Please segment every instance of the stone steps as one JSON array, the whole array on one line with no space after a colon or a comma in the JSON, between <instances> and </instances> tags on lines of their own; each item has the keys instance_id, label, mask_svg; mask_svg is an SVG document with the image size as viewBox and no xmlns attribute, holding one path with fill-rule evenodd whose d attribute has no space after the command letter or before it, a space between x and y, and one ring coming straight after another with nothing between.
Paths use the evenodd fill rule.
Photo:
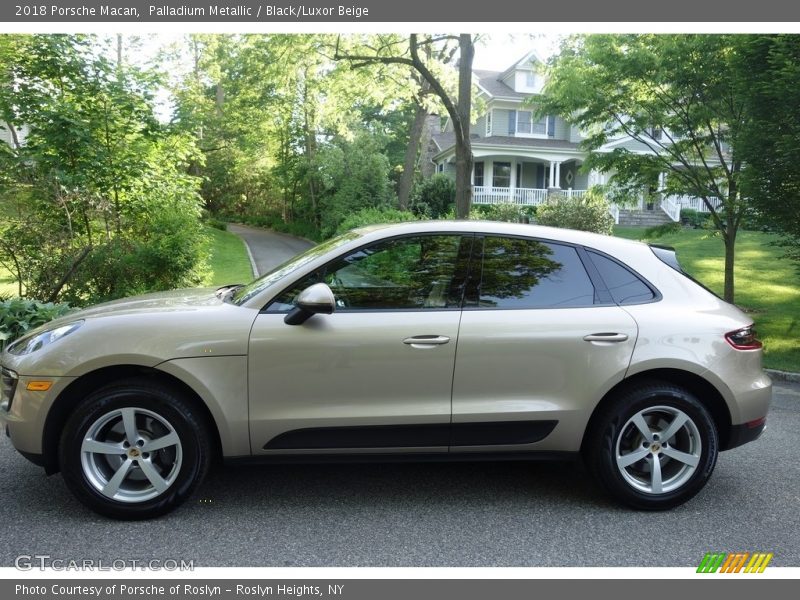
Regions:
<instances>
[{"instance_id":1,"label":"stone steps","mask_svg":"<svg viewBox=\"0 0 800 600\"><path fill-rule=\"evenodd\" d=\"M621 226L640 227L647 228L657 226L673 222L660 208L652 211L620 210L620 216L619 223Z\"/></svg>"}]
</instances>

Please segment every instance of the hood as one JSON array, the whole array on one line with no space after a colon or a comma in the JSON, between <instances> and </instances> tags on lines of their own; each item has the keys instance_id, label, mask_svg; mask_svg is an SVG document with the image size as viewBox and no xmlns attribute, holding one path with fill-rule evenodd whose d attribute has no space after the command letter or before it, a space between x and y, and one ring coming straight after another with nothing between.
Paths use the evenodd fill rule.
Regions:
<instances>
[{"instance_id":1,"label":"hood","mask_svg":"<svg viewBox=\"0 0 800 600\"><path fill-rule=\"evenodd\" d=\"M75 311L46 324L45 327L49 328L77 320L110 316L116 316L143 313L193 311L224 304L215 292L220 288L213 288L202 288L184 289L153 293L106 302Z\"/></svg>"}]
</instances>

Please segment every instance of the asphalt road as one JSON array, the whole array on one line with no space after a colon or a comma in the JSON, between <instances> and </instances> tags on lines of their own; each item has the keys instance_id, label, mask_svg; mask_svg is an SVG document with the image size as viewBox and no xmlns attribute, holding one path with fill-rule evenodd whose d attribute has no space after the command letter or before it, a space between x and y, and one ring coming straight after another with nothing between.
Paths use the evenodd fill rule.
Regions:
<instances>
[{"instance_id":1,"label":"asphalt road","mask_svg":"<svg viewBox=\"0 0 800 600\"><path fill-rule=\"evenodd\" d=\"M800 429L800 384L779 384L776 391L767 431L759 441L722 454L709 485L690 503L666 513L634 512L614 505L599 493L578 463L490 463L354 465L309 465L221 468L211 474L194 500L166 517L151 522L116 522L94 515L72 498L59 476L50 477L18 455L4 436L0 444L0 566L11 566L19 554L44 554L63 559L193 559L196 566L696 566L707 551L774 551L774 566L800 566L800 463L794 456Z\"/></svg>"},{"instance_id":2,"label":"asphalt road","mask_svg":"<svg viewBox=\"0 0 800 600\"><path fill-rule=\"evenodd\" d=\"M228 224L228 230L242 238L250 249L251 255L256 265L258 274L263 274L313 245L311 242L295 237L267 230L254 228L237 224Z\"/></svg>"}]
</instances>

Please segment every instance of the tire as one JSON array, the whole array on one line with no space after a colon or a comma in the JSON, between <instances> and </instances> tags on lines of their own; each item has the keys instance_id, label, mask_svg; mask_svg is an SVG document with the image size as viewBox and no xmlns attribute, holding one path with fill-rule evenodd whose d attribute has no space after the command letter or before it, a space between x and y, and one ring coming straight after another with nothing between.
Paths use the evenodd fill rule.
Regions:
<instances>
[{"instance_id":1,"label":"tire","mask_svg":"<svg viewBox=\"0 0 800 600\"><path fill-rule=\"evenodd\" d=\"M689 500L703 488L713 471L719 451L718 433L712 417L698 399L685 389L668 383L648 382L627 390L599 413L588 434L584 448L584 455L588 469L598 481L614 498L627 505L640 510L663 510L675 507Z\"/></svg>"},{"instance_id":2,"label":"tire","mask_svg":"<svg viewBox=\"0 0 800 600\"><path fill-rule=\"evenodd\" d=\"M66 424L61 437L59 449L61 471L68 488L82 503L99 514L116 519L137 520L157 517L169 512L189 498L208 472L212 450L208 428L202 414L178 392L168 387L137 381L127 381L100 389L81 402Z\"/></svg>"}]
</instances>

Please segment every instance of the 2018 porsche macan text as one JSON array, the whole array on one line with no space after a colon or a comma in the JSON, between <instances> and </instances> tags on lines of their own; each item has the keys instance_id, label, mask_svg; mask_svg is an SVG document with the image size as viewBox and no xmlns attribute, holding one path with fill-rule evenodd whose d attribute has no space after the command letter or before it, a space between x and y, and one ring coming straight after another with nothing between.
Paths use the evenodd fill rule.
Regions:
<instances>
[{"instance_id":1,"label":"2018 porsche macan text","mask_svg":"<svg viewBox=\"0 0 800 600\"><path fill-rule=\"evenodd\" d=\"M401 456L419 459L549 458L582 455L595 479L617 500L639 509L669 509L693 497L711 477L719 452L755 439L764 430L772 383L761 367L762 351L749 318L683 274L672 250L607 236L526 225L478 222L418 222L358 229L307 251L247 285L154 294L97 305L61 318L14 342L3 352L0 420L17 450L50 473L61 472L72 493L95 511L115 518L148 518L170 511L194 492L213 460L385 460Z\"/></svg>"}]
</instances>

